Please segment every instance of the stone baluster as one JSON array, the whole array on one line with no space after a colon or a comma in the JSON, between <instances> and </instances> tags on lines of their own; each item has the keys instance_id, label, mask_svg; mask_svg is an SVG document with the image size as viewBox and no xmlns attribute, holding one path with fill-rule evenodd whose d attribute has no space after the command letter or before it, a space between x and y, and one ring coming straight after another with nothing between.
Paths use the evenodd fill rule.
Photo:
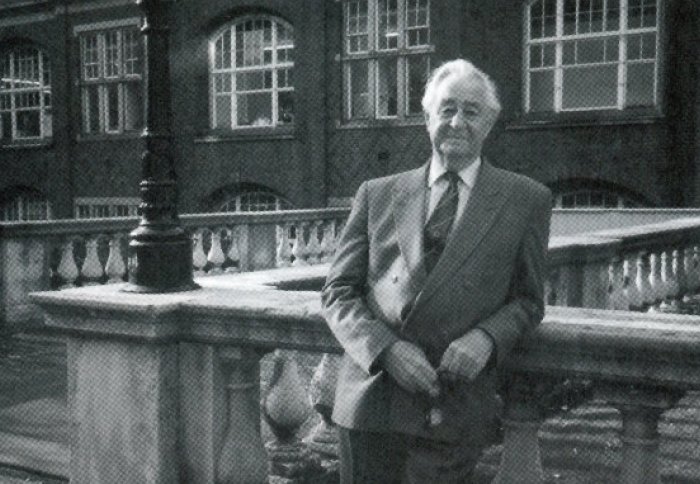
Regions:
<instances>
[{"instance_id":1,"label":"stone baluster","mask_svg":"<svg viewBox=\"0 0 700 484\"><path fill-rule=\"evenodd\" d=\"M663 298L663 290L660 269L660 259L657 253L653 252L649 255L649 271L647 279L649 286L649 298L644 301L648 304L649 311L654 311L658 310L658 305Z\"/></svg>"},{"instance_id":2,"label":"stone baluster","mask_svg":"<svg viewBox=\"0 0 700 484\"><path fill-rule=\"evenodd\" d=\"M653 302L654 296L652 288L649 279L649 275L646 270L647 264L647 258L645 252L642 251L638 254L636 262L636 271L635 284L641 297L642 304L640 310L644 311L648 309Z\"/></svg>"},{"instance_id":3,"label":"stone baluster","mask_svg":"<svg viewBox=\"0 0 700 484\"><path fill-rule=\"evenodd\" d=\"M632 258L625 258L624 262L625 284L625 293L628 306L626 309L633 311L640 311L643 305L643 299L636 282L637 276L637 267L636 260L633 256Z\"/></svg>"},{"instance_id":4,"label":"stone baluster","mask_svg":"<svg viewBox=\"0 0 700 484\"><path fill-rule=\"evenodd\" d=\"M289 234L291 225L285 224L278 227L278 243L276 253L276 263L277 267L287 267L291 266L292 252L290 245Z\"/></svg>"},{"instance_id":5,"label":"stone baluster","mask_svg":"<svg viewBox=\"0 0 700 484\"><path fill-rule=\"evenodd\" d=\"M231 273L241 272L241 259L239 243L240 239L240 232L239 227L236 226L227 231L230 242L226 255L226 258L233 264L226 268L224 272Z\"/></svg>"},{"instance_id":6,"label":"stone baluster","mask_svg":"<svg viewBox=\"0 0 700 484\"><path fill-rule=\"evenodd\" d=\"M228 391L228 417L222 446L216 466L217 483L233 484L238 483L260 483L267 482L267 457L260 433L259 386L259 355L253 351L240 348L222 348L218 352Z\"/></svg>"},{"instance_id":7,"label":"stone baluster","mask_svg":"<svg viewBox=\"0 0 700 484\"><path fill-rule=\"evenodd\" d=\"M674 300L680 302L684 293L683 288L685 285L685 274L682 260L683 252L677 248L672 251L671 272L671 284L670 293Z\"/></svg>"},{"instance_id":8,"label":"stone baluster","mask_svg":"<svg viewBox=\"0 0 700 484\"><path fill-rule=\"evenodd\" d=\"M659 308L663 312L677 313L680 309L677 299L679 290L677 281L673 272L673 259L668 250L661 253L661 271L662 285L664 289L664 297Z\"/></svg>"},{"instance_id":9,"label":"stone baluster","mask_svg":"<svg viewBox=\"0 0 700 484\"><path fill-rule=\"evenodd\" d=\"M545 280L545 304L550 305L559 305L559 292L558 294L560 276L558 267L549 271L548 276Z\"/></svg>"},{"instance_id":10,"label":"stone baluster","mask_svg":"<svg viewBox=\"0 0 700 484\"><path fill-rule=\"evenodd\" d=\"M292 255L294 256L294 260L291 266L303 266L308 265L306 258L308 254L304 238L304 234L305 228L307 224L305 222L301 222L296 225L296 235L292 249Z\"/></svg>"},{"instance_id":11,"label":"stone baluster","mask_svg":"<svg viewBox=\"0 0 700 484\"><path fill-rule=\"evenodd\" d=\"M207 255L207 261L212 266L208 274L218 274L222 273L222 267L226 259L222 249L221 238L221 229L214 229L211 233L211 242L209 251Z\"/></svg>"},{"instance_id":12,"label":"stone baluster","mask_svg":"<svg viewBox=\"0 0 700 484\"><path fill-rule=\"evenodd\" d=\"M625 279L624 264L621 263L620 259L616 257L611 262L608 269L608 282L609 286L608 309L619 310L628 310L629 304L625 290Z\"/></svg>"},{"instance_id":13,"label":"stone baluster","mask_svg":"<svg viewBox=\"0 0 700 484\"><path fill-rule=\"evenodd\" d=\"M321 226L322 221L314 221L309 223L309 241L306 248L308 256L307 257L307 262L310 264L315 264L320 262L322 257L322 251L318 236L319 230Z\"/></svg>"},{"instance_id":14,"label":"stone baluster","mask_svg":"<svg viewBox=\"0 0 700 484\"><path fill-rule=\"evenodd\" d=\"M536 484L545 482L538 439L538 432L542 418L542 413L537 404L537 393L534 382L526 375L511 375L508 381L503 424L505 429L503 452L498 472L491 484L502 484L521 483Z\"/></svg>"},{"instance_id":15,"label":"stone baluster","mask_svg":"<svg viewBox=\"0 0 700 484\"><path fill-rule=\"evenodd\" d=\"M269 472L270 476L284 479L285 483L298 483L307 482L310 473L314 473L314 463L308 447L297 438L296 433L309 416L310 412L303 390L294 353L276 350L273 356L273 367L268 390L261 403L262 416L271 429L275 439L265 445L269 455L270 463Z\"/></svg>"},{"instance_id":16,"label":"stone baluster","mask_svg":"<svg viewBox=\"0 0 700 484\"><path fill-rule=\"evenodd\" d=\"M203 231L197 230L193 236L194 240L193 249L193 256L194 276L201 276L205 274L204 269L207 263L207 257L204 251L204 243Z\"/></svg>"},{"instance_id":17,"label":"stone baluster","mask_svg":"<svg viewBox=\"0 0 700 484\"><path fill-rule=\"evenodd\" d=\"M683 252L683 276L681 288L684 298L684 302L693 293L694 287L694 276L693 253L692 247L686 247Z\"/></svg>"},{"instance_id":18,"label":"stone baluster","mask_svg":"<svg viewBox=\"0 0 700 484\"><path fill-rule=\"evenodd\" d=\"M323 238L321 244L322 257L321 260L322 263L326 263L332 261L333 257L334 247L333 220L327 220L323 225Z\"/></svg>"},{"instance_id":19,"label":"stone baluster","mask_svg":"<svg viewBox=\"0 0 700 484\"><path fill-rule=\"evenodd\" d=\"M700 246L695 245L693 248L693 276L692 281L693 279L693 285L692 290L695 295L700 289Z\"/></svg>"},{"instance_id":20,"label":"stone baluster","mask_svg":"<svg viewBox=\"0 0 700 484\"><path fill-rule=\"evenodd\" d=\"M104 274L104 270L102 264L99 259L98 252L98 236L94 236L89 238L85 245L86 247L86 254L80 272L84 285L99 285Z\"/></svg>"},{"instance_id":21,"label":"stone baluster","mask_svg":"<svg viewBox=\"0 0 700 484\"><path fill-rule=\"evenodd\" d=\"M105 267L105 271L108 277L108 283L119 283L124 281L124 277L126 273L126 269L120 246L121 244L121 237L117 235L109 239L109 255Z\"/></svg>"},{"instance_id":22,"label":"stone baluster","mask_svg":"<svg viewBox=\"0 0 700 484\"><path fill-rule=\"evenodd\" d=\"M339 244L340 240L340 224L342 223L335 219L330 221L329 228L330 237L329 240L329 245L330 249L328 257L328 262L332 261Z\"/></svg>"},{"instance_id":23,"label":"stone baluster","mask_svg":"<svg viewBox=\"0 0 700 484\"><path fill-rule=\"evenodd\" d=\"M673 407L682 396L682 392L661 388L622 385L618 383L596 385L596 392L603 399L620 411L622 419L622 428L620 437L622 444L622 461L618 481L622 484L660 484L659 459L659 440L658 423L662 412Z\"/></svg>"},{"instance_id":24,"label":"stone baluster","mask_svg":"<svg viewBox=\"0 0 700 484\"><path fill-rule=\"evenodd\" d=\"M304 440L308 447L320 457L323 469L327 473L337 472L339 463L339 439L336 428L331 419L335 398L335 390L339 368L340 357L336 355L324 354L323 358L313 374L309 387L309 399L312 406L321 417L319 422Z\"/></svg>"},{"instance_id":25,"label":"stone baluster","mask_svg":"<svg viewBox=\"0 0 700 484\"><path fill-rule=\"evenodd\" d=\"M74 287L79 274L78 268L75 261L74 254L74 240L69 240L64 243L62 250L61 259L57 269L57 274L59 275L63 282L62 288Z\"/></svg>"}]
</instances>

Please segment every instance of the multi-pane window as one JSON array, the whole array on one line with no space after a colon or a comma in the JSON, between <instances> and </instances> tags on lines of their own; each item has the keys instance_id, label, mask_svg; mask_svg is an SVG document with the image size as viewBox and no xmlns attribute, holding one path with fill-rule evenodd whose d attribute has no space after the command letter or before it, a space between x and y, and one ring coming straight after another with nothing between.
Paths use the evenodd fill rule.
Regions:
<instances>
[{"instance_id":1,"label":"multi-pane window","mask_svg":"<svg viewBox=\"0 0 700 484\"><path fill-rule=\"evenodd\" d=\"M527 42L525 47L526 77L525 108L528 112L622 109L632 107L656 106L658 97L659 61L659 0L537 0L528 5L526 19Z\"/></svg>"},{"instance_id":2,"label":"multi-pane window","mask_svg":"<svg viewBox=\"0 0 700 484\"><path fill-rule=\"evenodd\" d=\"M290 209L291 205L288 201L268 191L262 190L252 190L239 193L232 196L218 206L216 211L225 212L254 211L273 211Z\"/></svg>"},{"instance_id":3,"label":"multi-pane window","mask_svg":"<svg viewBox=\"0 0 700 484\"><path fill-rule=\"evenodd\" d=\"M243 17L217 33L210 42L211 126L216 129L231 129L247 127L276 126L292 125L294 118L294 39L292 27L283 20L265 16Z\"/></svg>"},{"instance_id":4,"label":"multi-pane window","mask_svg":"<svg viewBox=\"0 0 700 484\"><path fill-rule=\"evenodd\" d=\"M143 57L143 47L142 38L135 25L121 28L80 32L80 73L82 116L82 132L86 134L99 134L104 133L115 134L143 129L144 108L142 79Z\"/></svg>"},{"instance_id":5,"label":"multi-pane window","mask_svg":"<svg viewBox=\"0 0 700 484\"><path fill-rule=\"evenodd\" d=\"M99 197L95 198L87 197L79 197L74 200L74 210L75 218L83 219L89 218L124 217L137 215L137 210L140 200L139 198L125 197Z\"/></svg>"},{"instance_id":6,"label":"multi-pane window","mask_svg":"<svg viewBox=\"0 0 700 484\"><path fill-rule=\"evenodd\" d=\"M566 191L554 195L554 208L614 208L635 207L640 205L631 198L613 191L602 189L587 189L585 188Z\"/></svg>"},{"instance_id":7,"label":"multi-pane window","mask_svg":"<svg viewBox=\"0 0 700 484\"><path fill-rule=\"evenodd\" d=\"M345 120L399 118L422 114L421 101L423 88L429 72L430 54L433 50L430 39L430 0L346 0L343 5L344 12L343 21L344 42L343 51L344 114Z\"/></svg>"},{"instance_id":8,"label":"multi-pane window","mask_svg":"<svg viewBox=\"0 0 700 484\"><path fill-rule=\"evenodd\" d=\"M0 202L0 221L22 221L45 220L52 218L51 208L50 204L41 194L35 193L23 193Z\"/></svg>"},{"instance_id":9,"label":"multi-pane window","mask_svg":"<svg viewBox=\"0 0 700 484\"><path fill-rule=\"evenodd\" d=\"M52 136L51 89L50 65L47 56L35 47L25 46L16 48L4 53L0 58L0 68L2 76L0 83L0 140L6 141L25 140L35 140Z\"/></svg>"}]
</instances>

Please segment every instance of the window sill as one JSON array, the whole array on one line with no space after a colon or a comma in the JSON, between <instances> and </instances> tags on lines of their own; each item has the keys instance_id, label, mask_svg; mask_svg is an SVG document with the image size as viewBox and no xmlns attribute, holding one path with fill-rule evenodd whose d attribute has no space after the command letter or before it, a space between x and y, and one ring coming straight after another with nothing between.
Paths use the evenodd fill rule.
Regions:
<instances>
[{"instance_id":1,"label":"window sill","mask_svg":"<svg viewBox=\"0 0 700 484\"><path fill-rule=\"evenodd\" d=\"M224 131L213 131L196 137L194 141L196 144L217 143L224 143L246 141L277 140L288 140L296 138L294 127L288 126L282 127L262 127L238 128L234 130Z\"/></svg>"},{"instance_id":2,"label":"window sill","mask_svg":"<svg viewBox=\"0 0 700 484\"><path fill-rule=\"evenodd\" d=\"M14 150L31 149L45 149L53 147L53 141L52 137L47 139L37 140L16 140L4 142L0 142L0 149Z\"/></svg>"},{"instance_id":3,"label":"window sill","mask_svg":"<svg viewBox=\"0 0 700 484\"><path fill-rule=\"evenodd\" d=\"M406 127L425 126L425 121L423 116L413 116L403 119L374 119L345 121L336 121L336 129L342 130L365 129L397 128Z\"/></svg>"},{"instance_id":4,"label":"window sill","mask_svg":"<svg viewBox=\"0 0 700 484\"><path fill-rule=\"evenodd\" d=\"M142 136L142 131L134 131L132 132L109 134L102 134L88 135L86 134L78 135L76 139L78 143L91 142L116 141L138 139Z\"/></svg>"},{"instance_id":5,"label":"window sill","mask_svg":"<svg viewBox=\"0 0 700 484\"><path fill-rule=\"evenodd\" d=\"M642 110L608 111L575 112L559 113L527 114L505 120L505 130L509 131L557 128L568 128L602 126L614 126L658 124L665 121L665 116L656 110L650 109Z\"/></svg>"}]
</instances>

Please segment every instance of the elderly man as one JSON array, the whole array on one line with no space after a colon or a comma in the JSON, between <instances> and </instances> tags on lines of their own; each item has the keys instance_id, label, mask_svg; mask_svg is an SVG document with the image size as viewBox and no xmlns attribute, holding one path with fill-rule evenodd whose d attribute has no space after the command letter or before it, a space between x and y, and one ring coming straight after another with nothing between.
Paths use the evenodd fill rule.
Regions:
<instances>
[{"instance_id":1,"label":"elderly man","mask_svg":"<svg viewBox=\"0 0 700 484\"><path fill-rule=\"evenodd\" d=\"M466 60L453 60L435 70L428 81L422 102L433 154L424 167L367 182L360 186L322 293L323 311L329 326L345 350L338 383L333 417L341 432L341 483L467 483L483 448L494 435L496 414L496 369L523 335L543 318L543 280L551 211L550 190L529 178L496 168L480 155L483 143L501 111L496 89L490 78Z\"/></svg>"}]
</instances>

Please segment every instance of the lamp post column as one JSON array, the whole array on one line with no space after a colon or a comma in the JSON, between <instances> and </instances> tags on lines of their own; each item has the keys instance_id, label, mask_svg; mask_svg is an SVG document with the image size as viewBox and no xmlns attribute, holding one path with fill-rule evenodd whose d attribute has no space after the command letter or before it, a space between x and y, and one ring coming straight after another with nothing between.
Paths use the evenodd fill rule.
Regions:
<instances>
[{"instance_id":1,"label":"lamp post column","mask_svg":"<svg viewBox=\"0 0 700 484\"><path fill-rule=\"evenodd\" d=\"M142 136L146 146L141 159L142 176L140 184L141 202L138 209L141 219L137 228L129 234L129 281L124 290L131 292L171 292L189 290L197 287L192 278L192 255L191 240L180 225L177 210L177 185L171 143L171 107L167 7L163 0L136 0L144 15L143 30L145 49L144 77L145 83L145 126Z\"/></svg>"}]
</instances>

